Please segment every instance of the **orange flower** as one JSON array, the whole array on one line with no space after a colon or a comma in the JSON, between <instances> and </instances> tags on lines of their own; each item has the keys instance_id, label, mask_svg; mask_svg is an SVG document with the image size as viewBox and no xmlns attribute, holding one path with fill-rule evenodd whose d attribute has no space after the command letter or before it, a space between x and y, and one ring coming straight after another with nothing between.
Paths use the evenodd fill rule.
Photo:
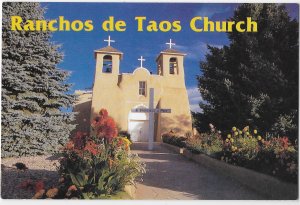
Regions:
<instances>
[{"instance_id":1,"label":"orange flower","mask_svg":"<svg viewBox=\"0 0 300 205\"><path fill-rule=\"evenodd\" d=\"M52 198L55 197L58 193L60 191L56 188L51 188L53 189L49 189L46 193L46 195L48 198Z\"/></svg>"},{"instance_id":2,"label":"orange flower","mask_svg":"<svg viewBox=\"0 0 300 205\"><path fill-rule=\"evenodd\" d=\"M70 150L72 150L74 147L74 143L71 141L70 141L65 145L65 149Z\"/></svg>"}]
</instances>

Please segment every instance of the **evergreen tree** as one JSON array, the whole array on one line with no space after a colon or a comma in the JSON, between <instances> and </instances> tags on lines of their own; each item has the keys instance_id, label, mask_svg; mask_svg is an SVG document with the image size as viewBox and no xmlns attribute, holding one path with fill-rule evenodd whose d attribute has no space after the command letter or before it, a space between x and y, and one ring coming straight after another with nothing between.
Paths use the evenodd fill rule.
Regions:
<instances>
[{"instance_id":1,"label":"evergreen tree","mask_svg":"<svg viewBox=\"0 0 300 205\"><path fill-rule=\"evenodd\" d=\"M74 120L73 113L68 113L62 112L62 108L68 108L74 101L74 95L66 94L69 90L71 85L64 83L69 73L57 68L58 63L62 61L63 55L59 50L59 46L50 42L51 33L47 31L11 31L11 16L15 15L21 16L23 20L40 20L44 19L44 10L39 3L31 3L3 2L2 41L2 128L2 134L1 138L2 148L2 157L15 156L22 156L42 154L54 152L68 139L70 132L74 129L74 125L69 124Z\"/></svg>"},{"instance_id":2,"label":"evergreen tree","mask_svg":"<svg viewBox=\"0 0 300 205\"><path fill-rule=\"evenodd\" d=\"M250 125L262 131L271 132L277 135L287 135L294 140L297 136L298 116L298 39L298 23L295 19L291 20L284 6L277 4L243 4L238 7L230 21L245 21L247 17L252 17L252 20L256 21L258 26L258 32L254 33L242 33L235 31L227 34L231 44L220 49L208 46L210 53L206 55L206 60L200 63L203 76L197 76L199 89L205 102L199 105L203 109L203 113L195 115L198 120L197 126L201 129L205 129L209 123L214 123L219 128L223 130L229 129L233 126L241 126Z\"/></svg>"}]
</instances>

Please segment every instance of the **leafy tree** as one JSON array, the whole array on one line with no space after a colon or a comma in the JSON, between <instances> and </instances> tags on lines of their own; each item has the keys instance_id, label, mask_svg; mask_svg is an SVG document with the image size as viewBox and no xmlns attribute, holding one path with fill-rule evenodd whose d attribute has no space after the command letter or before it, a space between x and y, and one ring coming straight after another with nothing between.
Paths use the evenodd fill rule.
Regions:
<instances>
[{"instance_id":1,"label":"leafy tree","mask_svg":"<svg viewBox=\"0 0 300 205\"><path fill-rule=\"evenodd\" d=\"M66 94L69 90L71 85L64 83L69 75L67 71L59 70L57 64L62 61L63 55L59 50L59 46L50 42L51 33L47 31L11 31L11 16L16 15L21 16L24 21L29 19L31 20L44 19L44 10L39 3L31 3L3 2L2 41L2 134L1 139L2 147L2 157L15 156L21 156L43 154L55 151L68 139L70 132L74 129L74 125L69 124L74 120L73 113L62 112L62 108L68 108L74 101L74 95Z\"/></svg>"},{"instance_id":2,"label":"leafy tree","mask_svg":"<svg viewBox=\"0 0 300 205\"><path fill-rule=\"evenodd\" d=\"M199 105L204 111L195 115L198 121L197 125L201 131L208 129L208 123L213 123L220 129L224 130L229 129L234 125L239 126L250 125L262 131L272 132L276 135L287 135L294 140L297 136L298 114L298 51L299 47L298 40L298 32L299 26L297 21L290 18L284 6L277 4L243 4L238 7L230 21L245 21L247 17L252 17L252 20L256 21L258 26L258 32L252 33L242 33L235 31L228 33L228 37L231 43L223 48L217 48L208 46L210 53L206 55L206 60L199 64L204 75L197 77L199 89L205 102Z\"/></svg>"}]
</instances>

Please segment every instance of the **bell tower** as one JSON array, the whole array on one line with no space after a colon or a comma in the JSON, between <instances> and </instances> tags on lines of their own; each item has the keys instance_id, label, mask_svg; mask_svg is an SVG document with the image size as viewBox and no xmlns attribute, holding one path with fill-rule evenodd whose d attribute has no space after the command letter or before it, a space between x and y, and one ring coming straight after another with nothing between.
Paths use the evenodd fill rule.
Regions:
<instances>
[{"instance_id":1,"label":"bell tower","mask_svg":"<svg viewBox=\"0 0 300 205\"><path fill-rule=\"evenodd\" d=\"M183 66L184 61L184 57L186 54L172 48L172 46L176 44L172 42L172 38L167 44L169 45L169 48L162 51L160 53L156 60L157 64L157 74L163 76L167 78L174 79L178 80L184 83L184 64Z\"/></svg>"},{"instance_id":2,"label":"bell tower","mask_svg":"<svg viewBox=\"0 0 300 205\"><path fill-rule=\"evenodd\" d=\"M109 44L107 46L94 51L94 55L96 60L95 74L94 78L92 102L91 121L93 118L101 108L105 107L104 105L114 102L106 102L110 100L116 102L120 99L116 99L117 95L111 96L112 91L115 93L119 91L118 86L118 82L120 70L120 62L123 56L122 52L111 46L111 42L116 42L113 40L111 40L110 35L107 40L103 40ZM108 96L105 98L100 98L100 92L102 96Z\"/></svg>"}]
</instances>

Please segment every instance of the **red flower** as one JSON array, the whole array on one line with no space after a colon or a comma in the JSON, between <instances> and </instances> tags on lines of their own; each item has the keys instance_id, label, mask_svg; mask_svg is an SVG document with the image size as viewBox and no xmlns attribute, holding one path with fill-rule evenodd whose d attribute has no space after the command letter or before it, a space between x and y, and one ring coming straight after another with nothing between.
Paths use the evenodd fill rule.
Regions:
<instances>
[{"instance_id":1,"label":"red flower","mask_svg":"<svg viewBox=\"0 0 300 205\"><path fill-rule=\"evenodd\" d=\"M28 179L20 183L17 187L17 188L26 189L27 189L33 186L32 180Z\"/></svg>"},{"instance_id":2,"label":"red flower","mask_svg":"<svg viewBox=\"0 0 300 205\"><path fill-rule=\"evenodd\" d=\"M75 185L71 185L68 189L68 191L77 191L77 187Z\"/></svg>"},{"instance_id":3,"label":"red flower","mask_svg":"<svg viewBox=\"0 0 300 205\"><path fill-rule=\"evenodd\" d=\"M98 137L107 139L110 142L113 138L117 136L117 127L115 122L112 118L108 116L108 112L104 109L101 109L99 113L100 116L96 118L95 119L92 123L92 126L95 130Z\"/></svg>"},{"instance_id":4,"label":"red flower","mask_svg":"<svg viewBox=\"0 0 300 205\"><path fill-rule=\"evenodd\" d=\"M98 153L98 149L97 144L93 143L95 142L89 141L86 143L85 149L84 147L84 150L89 152L94 155L96 155Z\"/></svg>"},{"instance_id":5,"label":"red flower","mask_svg":"<svg viewBox=\"0 0 300 205\"><path fill-rule=\"evenodd\" d=\"M35 185L35 192L39 192L40 190L44 189L45 186L43 180L40 180L36 182Z\"/></svg>"},{"instance_id":6,"label":"red flower","mask_svg":"<svg viewBox=\"0 0 300 205\"><path fill-rule=\"evenodd\" d=\"M77 132L75 136L72 138L73 144L74 142L74 147L77 149L81 149L83 148L87 137L86 133L80 132L81 131Z\"/></svg>"}]
</instances>

